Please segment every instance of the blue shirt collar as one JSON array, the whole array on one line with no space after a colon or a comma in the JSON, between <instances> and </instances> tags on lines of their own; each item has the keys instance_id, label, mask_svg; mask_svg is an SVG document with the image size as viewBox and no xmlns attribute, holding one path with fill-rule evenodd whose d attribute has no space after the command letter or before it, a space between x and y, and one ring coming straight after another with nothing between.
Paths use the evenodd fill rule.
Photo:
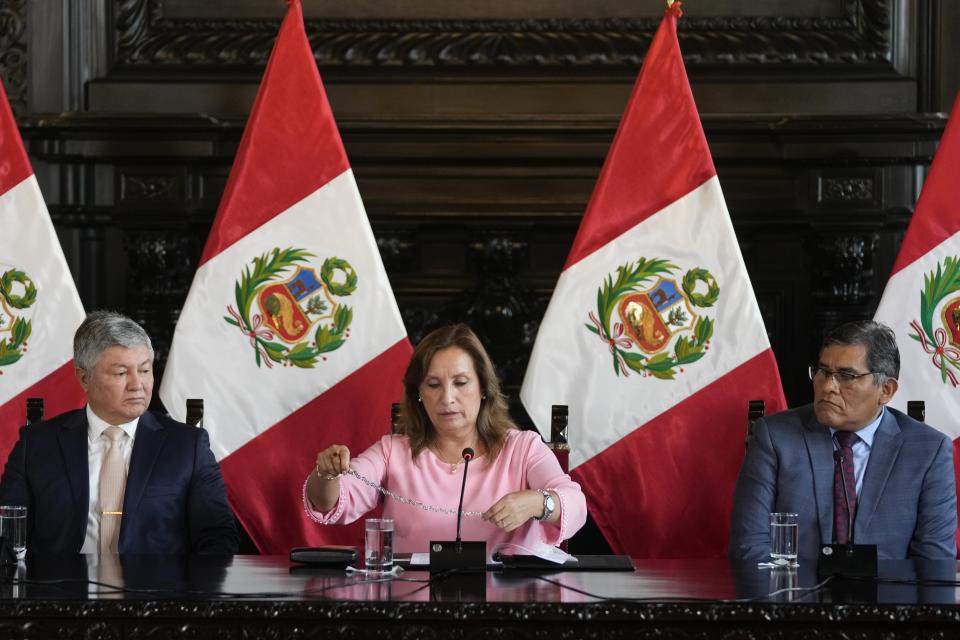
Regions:
<instances>
[{"instance_id":1,"label":"blue shirt collar","mask_svg":"<svg viewBox=\"0 0 960 640\"><path fill-rule=\"evenodd\" d=\"M861 429L855 432L862 441L867 444L868 447L872 447L872 443L878 428L885 414L886 410L885 406L883 406L879 415L875 420ZM839 430L830 427L831 439L833 439L833 435Z\"/></svg>"}]
</instances>

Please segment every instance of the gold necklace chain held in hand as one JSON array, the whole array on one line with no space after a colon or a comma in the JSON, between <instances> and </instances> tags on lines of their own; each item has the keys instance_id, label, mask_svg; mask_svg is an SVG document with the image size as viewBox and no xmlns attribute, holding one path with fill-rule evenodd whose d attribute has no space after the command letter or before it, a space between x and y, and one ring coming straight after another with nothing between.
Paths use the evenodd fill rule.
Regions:
<instances>
[{"instance_id":1,"label":"gold necklace chain held in hand","mask_svg":"<svg viewBox=\"0 0 960 640\"><path fill-rule=\"evenodd\" d=\"M365 484L375 489L385 496L389 497L395 501L427 511L443 514L457 516L457 509L438 507L425 504L417 500L400 496L370 480L351 468L344 473L353 476ZM483 512L479 511L473 511L463 510L462 515L468 517L482 517Z\"/></svg>"}]
</instances>

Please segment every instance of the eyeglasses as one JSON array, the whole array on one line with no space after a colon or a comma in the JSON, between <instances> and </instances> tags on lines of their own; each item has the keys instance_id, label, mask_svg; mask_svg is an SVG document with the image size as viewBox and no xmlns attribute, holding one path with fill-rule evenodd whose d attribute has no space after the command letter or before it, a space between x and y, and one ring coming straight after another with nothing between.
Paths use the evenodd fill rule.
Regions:
<instances>
[{"instance_id":1,"label":"eyeglasses","mask_svg":"<svg viewBox=\"0 0 960 640\"><path fill-rule=\"evenodd\" d=\"M819 365L810 365L808 369L808 373L811 380L814 381L819 377L825 381L831 379L840 387L844 387L849 386L859 379L872 374L875 372L856 373L845 371L834 371Z\"/></svg>"}]
</instances>

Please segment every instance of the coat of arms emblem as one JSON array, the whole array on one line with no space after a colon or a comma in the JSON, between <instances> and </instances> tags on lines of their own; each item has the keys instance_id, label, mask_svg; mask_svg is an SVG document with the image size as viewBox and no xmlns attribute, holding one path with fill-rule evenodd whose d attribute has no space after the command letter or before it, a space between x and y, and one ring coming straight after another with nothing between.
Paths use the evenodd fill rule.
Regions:
<instances>
[{"instance_id":1,"label":"coat of arms emblem","mask_svg":"<svg viewBox=\"0 0 960 640\"><path fill-rule=\"evenodd\" d=\"M936 270L925 275L920 307L920 321L912 320L909 325L913 332L908 335L919 343L922 349L931 356L932 365L939 370L942 383L957 387L960 368L960 294L960 257L952 256L944 259L942 264L938 263Z\"/></svg>"},{"instance_id":2,"label":"coat of arms emblem","mask_svg":"<svg viewBox=\"0 0 960 640\"><path fill-rule=\"evenodd\" d=\"M597 292L597 309L588 313L587 329L598 336L610 350L615 375L628 377L631 371L661 379L672 379L684 370L683 366L701 359L708 349L715 322L701 311L713 306L720 297L719 285L709 271L698 267L688 270L679 283L673 275L680 268L666 259L641 259L617 267L616 278L610 273Z\"/></svg>"},{"instance_id":3,"label":"coat of arms emblem","mask_svg":"<svg viewBox=\"0 0 960 640\"><path fill-rule=\"evenodd\" d=\"M0 367L13 364L20 360L28 347L28 343L32 330L32 322L29 311L36 301L38 292L34 283L26 273L17 269L0 265ZM4 372L0 368L0 376Z\"/></svg>"},{"instance_id":4,"label":"coat of arms emblem","mask_svg":"<svg viewBox=\"0 0 960 640\"><path fill-rule=\"evenodd\" d=\"M325 258L319 271L306 263L316 256L304 249L292 248L276 248L254 259L251 265L245 268L235 286L236 308L229 306L223 320L238 328L249 340L258 367L264 364L270 369L274 363L312 369L326 354L340 348L349 337L349 328L352 321L352 309L337 299L351 295L357 289L358 275L346 260L335 257Z\"/></svg>"}]
</instances>

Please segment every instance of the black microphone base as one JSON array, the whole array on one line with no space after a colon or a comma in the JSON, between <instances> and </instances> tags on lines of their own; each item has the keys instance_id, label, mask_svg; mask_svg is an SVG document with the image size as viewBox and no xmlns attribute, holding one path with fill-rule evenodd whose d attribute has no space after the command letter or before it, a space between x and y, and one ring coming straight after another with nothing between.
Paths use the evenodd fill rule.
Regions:
<instances>
[{"instance_id":1,"label":"black microphone base","mask_svg":"<svg viewBox=\"0 0 960 640\"><path fill-rule=\"evenodd\" d=\"M431 573L443 571L455 570L459 573L478 572L483 574L486 570L486 541L430 541L429 569Z\"/></svg>"},{"instance_id":2,"label":"black microphone base","mask_svg":"<svg viewBox=\"0 0 960 640\"><path fill-rule=\"evenodd\" d=\"M821 546L818 562L818 577L823 578L833 575L856 577L877 577L877 545L867 545L831 544Z\"/></svg>"}]
</instances>

